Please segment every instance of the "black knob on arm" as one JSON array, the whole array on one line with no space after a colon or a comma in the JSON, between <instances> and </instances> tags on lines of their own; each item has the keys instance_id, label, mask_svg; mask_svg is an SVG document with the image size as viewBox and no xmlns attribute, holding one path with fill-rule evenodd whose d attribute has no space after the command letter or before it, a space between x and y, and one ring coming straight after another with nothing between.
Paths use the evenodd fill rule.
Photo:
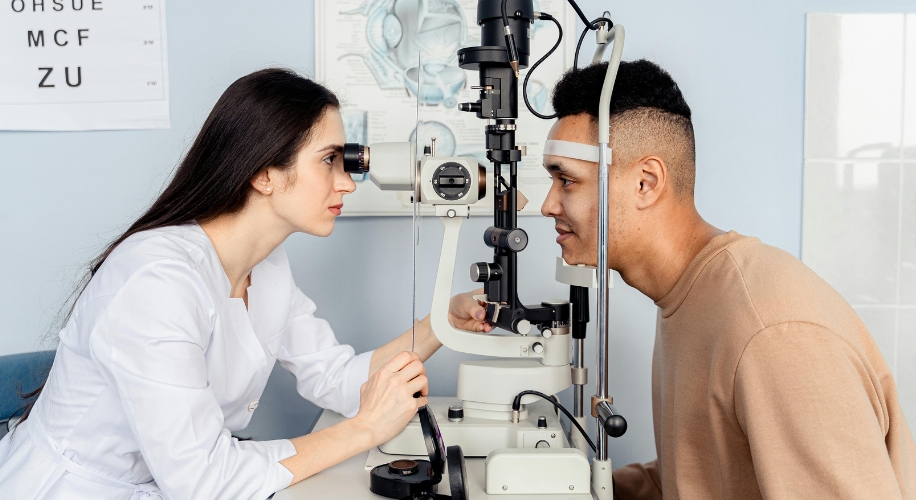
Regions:
<instances>
[{"instance_id":1,"label":"black knob on arm","mask_svg":"<svg viewBox=\"0 0 916 500\"><path fill-rule=\"evenodd\" d=\"M616 409L604 400L596 406L595 409L605 431L610 436L616 438L624 435L627 429L627 423L623 416L617 413Z\"/></svg>"}]
</instances>

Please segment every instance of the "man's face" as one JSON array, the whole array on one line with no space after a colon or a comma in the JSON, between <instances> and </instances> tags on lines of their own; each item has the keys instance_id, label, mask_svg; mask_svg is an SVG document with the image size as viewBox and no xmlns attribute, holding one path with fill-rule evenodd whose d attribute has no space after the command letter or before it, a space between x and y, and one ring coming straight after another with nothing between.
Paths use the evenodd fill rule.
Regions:
<instances>
[{"instance_id":1,"label":"man's face","mask_svg":"<svg viewBox=\"0 0 916 500\"><path fill-rule=\"evenodd\" d=\"M562 249L562 255L568 264L597 265L598 174L598 163L548 154L545 158L545 167L553 179L552 184L541 210L542 215L555 218L555 227L558 233L557 241ZM633 204L632 193L627 191L627 185L639 186L639 181L628 177L632 172L626 168L618 168L616 163L623 155L615 154L609 169L609 180L608 261L609 267L616 269L620 263L618 257L627 250L628 234L639 229L639 222L633 219L634 212L627 208ZM586 113L564 117L555 123L548 135L548 140L557 140L596 145L596 123Z\"/></svg>"},{"instance_id":2,"label":"man's face","mask_svg":"<svg viewBox=\"0 0 916 500\"><path fill-rule=\"evenodd\" d=\"M569 264L595 265L597 252L597 208L598 204L597 173L598 167L597 163L560 156L545 156L545 166L552 178L552 184L541 210L542 215L555 218L555 228L558 233L557 241L561 246L563 259ZM563 117L555 123L548 135L548 140L557 140L596 145L596 137L595 124L587 114Z\"/></svg>"}]
</instances>

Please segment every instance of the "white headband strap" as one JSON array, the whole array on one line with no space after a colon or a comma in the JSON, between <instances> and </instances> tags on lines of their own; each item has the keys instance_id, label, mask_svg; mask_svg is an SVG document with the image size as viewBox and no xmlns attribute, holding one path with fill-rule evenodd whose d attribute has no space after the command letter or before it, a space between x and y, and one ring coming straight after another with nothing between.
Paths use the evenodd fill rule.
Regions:
<instances>
[{"instance_id":1,"label":"white headband strap","mask_svg":"<svg viewBox=\"0 0 916 500\"><path fill-rule=\"evenodd\" d=\"M543 156L551 155L558 156L598 163L599 159L599 149L597 146L575 142L556 140L546 140Z\"/></svg>"}]
</instances>

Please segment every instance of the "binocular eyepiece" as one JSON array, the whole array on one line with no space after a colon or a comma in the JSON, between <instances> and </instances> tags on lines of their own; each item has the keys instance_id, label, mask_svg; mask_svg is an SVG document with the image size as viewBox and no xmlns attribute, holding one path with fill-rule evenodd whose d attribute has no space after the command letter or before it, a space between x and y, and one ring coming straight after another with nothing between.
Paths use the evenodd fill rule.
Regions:
<instances>
[{"instance_id":1,"label":"binocular eyepiece","mask_svg":"<svg viewBox=\"0 0 916 500\"><path fill-rule=\"evenodd\" d=\"M345 143L343 150L343 162L345 172L352 174L363 174L369 171L370 163L370 147L355 143Z\"/></svg>"}]
</instances>

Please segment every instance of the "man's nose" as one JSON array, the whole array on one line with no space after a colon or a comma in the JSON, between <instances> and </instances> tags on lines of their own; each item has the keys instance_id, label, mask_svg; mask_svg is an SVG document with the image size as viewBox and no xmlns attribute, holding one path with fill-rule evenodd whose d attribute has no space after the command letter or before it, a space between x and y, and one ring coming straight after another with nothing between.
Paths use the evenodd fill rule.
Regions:
<instances>
[{"instance_id":1,"label":"man's nose","mask_svg":"<svg viewBox=\"0 0 916 500\"><path fill-rule=\"evenodd\" d=\"M546 217L554 217L560 214L560 204L558 198L555 193L555 188L551 187L541 207L541 214Z\"/></svg>"}]
</instances>

